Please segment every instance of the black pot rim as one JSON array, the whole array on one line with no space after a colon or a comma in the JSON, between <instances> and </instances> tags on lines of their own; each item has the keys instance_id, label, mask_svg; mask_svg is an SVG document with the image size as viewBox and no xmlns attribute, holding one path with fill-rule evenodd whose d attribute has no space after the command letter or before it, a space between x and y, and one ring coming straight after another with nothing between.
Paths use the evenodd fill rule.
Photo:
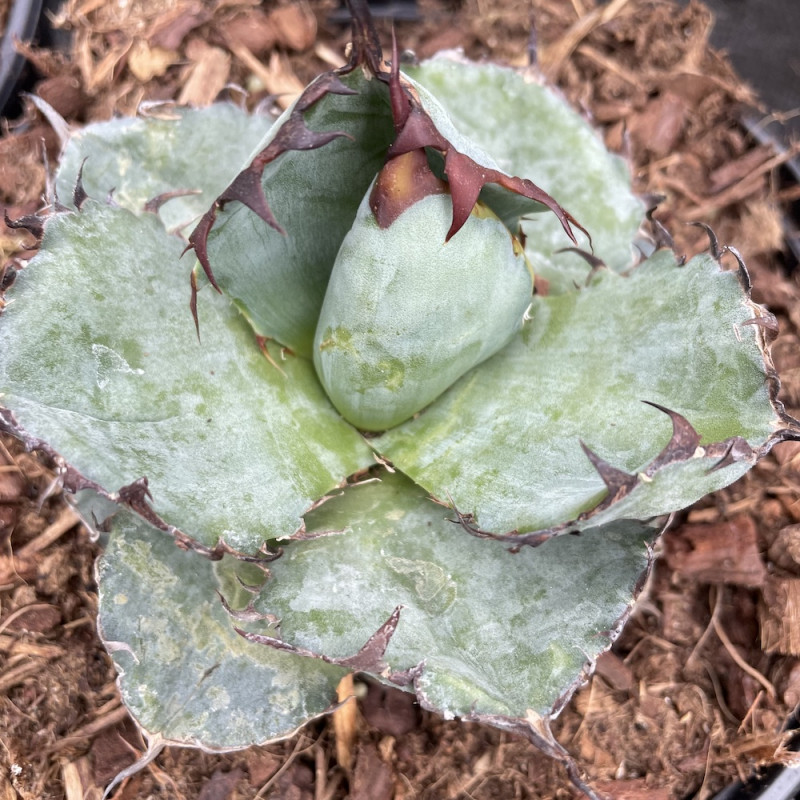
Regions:
<instances>
[{"instance_id":1,"label":"black pot rim","mask_svg":"<svg viewBox=\"0 0 800 800\"><path fill-rule=\"evenodd\" d=\"M0 45L0 114L14 92L26 59L16 50L15 41L29 41L35 34L42 12L43 0L13 0L10 6L5 28Z\"/></svg>"}]
</instances>

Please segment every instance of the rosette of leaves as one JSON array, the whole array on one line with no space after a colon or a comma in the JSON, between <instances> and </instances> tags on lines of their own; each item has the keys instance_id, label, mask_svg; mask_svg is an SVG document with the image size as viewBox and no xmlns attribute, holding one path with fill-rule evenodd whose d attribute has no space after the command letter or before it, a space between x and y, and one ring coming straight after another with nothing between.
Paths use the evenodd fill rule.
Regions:
<instances>
[{"instance_id":1,"label":"rosette of leaves","mask_svg":"<svg viewBox=\"0 0 800 800\"><path fill-rule=\"evenodd\" d=\"M638 236L644 210L631 191L625 167L560 97L524 72L439 59L402 71L384 64L366 16L358 14L350 65L319 77L275 123L228 106L92 125L74 135L63 155L55 186L69 208L53 201L49 215L15 221L40 235L40 251L5 293L0 360L0 426L50 458L90 524L108 538L98 569L102 635L117 664L123 698L150 741L149 759L167 742L228 750L287 736L307 721L332 710L342 675L359 670L413 692L425 708L514 730L563 762L578 785L580 774L547 727L620 628L637 590L663 517L740 477L778 441L800 437L800 425L783 412L767 345L775 320L751 300L746 268L723 270L718 245L687 263ZM354 332L343 370L327 372L320 353L350 324ZM351 393L377 389L377 400L349 405ZM392 362L363 357L385 346ZM379 415L400 396L386 426ZM494 287L512 282L511 301Z\"/></svg>"}]
</instances>

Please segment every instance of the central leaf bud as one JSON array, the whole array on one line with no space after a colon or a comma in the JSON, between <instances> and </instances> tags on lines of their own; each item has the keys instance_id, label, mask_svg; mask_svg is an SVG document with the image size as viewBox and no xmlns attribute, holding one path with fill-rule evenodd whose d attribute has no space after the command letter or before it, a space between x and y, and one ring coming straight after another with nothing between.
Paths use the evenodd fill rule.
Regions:
<instances>
[{"instance_id":1,"label":"central leaf bud","mask_svg":"<svg viewBox=\"0 0 800 800\"><path fill-rule=\"evenodd\" d=\"M520 245L500 219L482 203L476 203L460 231L447 242L453 215L453 203L448 184L431 173L424 150L418 149L390 159L374 181L340 250L332 272L315 337L314 360L321 381L334 405L349 422L363 430L378 431L393 427L419 412L473 367L503 348L521 328L533 291L531 271Z\"/></svg>"}]
</instances>

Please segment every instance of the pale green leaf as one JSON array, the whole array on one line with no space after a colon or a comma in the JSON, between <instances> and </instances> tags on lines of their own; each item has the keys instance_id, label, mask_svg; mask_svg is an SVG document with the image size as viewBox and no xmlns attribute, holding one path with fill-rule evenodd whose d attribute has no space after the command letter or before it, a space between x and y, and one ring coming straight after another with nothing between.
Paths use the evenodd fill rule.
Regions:
<instances>
[{"instance_id":1,"label":"pale green leaf","mask_svg":"<svg viewBox=\"0 0 800 800\"><path fill-rule=\"evenodd\" d=\"M233 623L215 593L222 573L230 580L238 567L232 558L216 564L197 554L181 551L161 533L127 512L121 510L114 519L112 535L98 565L100 631L117 667L122 698L130 712L149 735L159 734L169 742L215 749L239 748L284 737L331 706L337 684L346 671L338 667L249 644L234 631Z\"/></svg>"},{"instance_id":2,"label":"pale green leaf","mask_svg":"<svg viewBox=\"0 0 800 800\"><path fill-rule=\"evenodd\" d=\"M158 212L169 230L185 226L202 214L235 175L242 164L273 123L268 116L250 115L230 104L220 103L204 109L161 109L162 117L120 118L88 125L72 135L62 155L56 185L59 197L64 204L71 200L81 164L83 188L92 198L103 199L112 193L114 202L136 213L142 213L147 202L165 192L199 190L199 194L172 199Z\"/></svg>"},{"instance_id":3,"label":"pale green leaf","mask_svg":"<svg viewBox=\"0 0 800 800\"><path fill-rule=\"evenodd\" d=\"M613 467L635 475L644 469L669 442L672 429L668 416L642 401L659 404L686 417L707 445L740 435L754 448L762 447L780 423L769 397L766 365L759 343L757 326L747 324L755 316L734 272L723 272L711 257L697 257L681 268L670 251L661 251L626 278L606 270L582 291L534 299L531 322L508 348L469 373L416 418L392 430L371 443L396 466L436 496L473 515L479 528L493 532L532 531L565 523L597 505L606 496L605 484L581 448L581 441ZM706 474L721 457L702 458L676 466L656 481L641 481L633 493L597 520L646 517L672 512L737 479L755 458Z\"/></svg>"},{"instance_id":4,"label":"pale green leaf","mask_svg":"<svg viewBox=\"0 0 800 800\"><path fill-rule=\"evenodd\" d=\"M499 218L471 215L462 229L449 242L445 241L454 208L449 196L431 195L417 202L385 229L379 226L366 197L337 257L320 316L315 341L314 365L331 401L347 420L360 429L380 431L404 421L435 399L461 375L502 348L521 329L533 288L527 263Z\"/></svg>"},{"instance_id":5,"label":"pale green leaf","mask_svg":"<svg viewBox=\"0 0 800 800\"><path fill-rule=\"evenodd\" d=\"M278 366L272 366L260 351L249 326L228 300L209 291L201 292L202 344L198 341L190 311L187 263L179 261L183 241L167 235L155 215L137 215L89 201L80 213L59 215L49 221L40 254L19 276L2 321L3 348L0 357L0 393L25 430L46 441L80 471L110 492L147 475L157 512L169 523L211 547L221 538L234 548L253 552L266 539L289 535L299 527L304 510L353 472L371 463L370 452L358 434L338 417L320 387L310 362L270 351Z\"/></svg>"},{"instance_id":6,"label":"pale green leaf","mask_svg":"<svg viewBox=\"0 0 800 800\"><path fill-rule=\"evenodd\" d=\"M426 702L447 715L492 714L524 718L527 708L543 714L571 687L584 664L608 647L610 639L599 634L612 629L631 603L633 587L647 564L646 541L655 535L653 528L627 521L593 529L578 537L562 537L539 549L511 553L504 544L474 539L447 518L453 516L402 475L384 473L379 481L348 488L342 496L331 499L307 517L308 532L344 529L344 533L287 545L284 556L270 565L271 575L255 606L280 617L282 639L313 651L340 658L353 655L399 604L404 606L385 656L390 669L397 672L423 665L417 685Z\"/></svg>"}]
</instances>

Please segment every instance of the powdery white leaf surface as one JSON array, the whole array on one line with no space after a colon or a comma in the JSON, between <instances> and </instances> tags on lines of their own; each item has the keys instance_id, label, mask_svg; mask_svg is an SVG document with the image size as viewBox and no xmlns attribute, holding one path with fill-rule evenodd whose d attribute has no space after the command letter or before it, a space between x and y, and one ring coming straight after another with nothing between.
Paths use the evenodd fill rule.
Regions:
<instances>
[{"instance_id":1,"label":"powdery white leaf surface","mask_svg":"<svg viewBox=\"0 0 800 800\"><path fill-rule=\"evenodd\" d=\"M25 432L44 440L87 477L111 492L146 475L158 515L209 547L221 538L238 550L254 552L265 539L291 535L301 524L302 514L323 495L372 460L363 439L334 412L308 362L269 351L281 370L270 364L260 350L250 327L229 301L208 290L201 292L202 344L198 340L188 306L189 292L187 268L179 259L183 241L167 235L155 215L139 215L88 201L80 213L58 215L49 221L40 253L20 275L2 320L3 349L0 355L0 392Z\"/></svg>"},{"instance_id":2,"label":"powdery white leaf surface","mask_svg":"<svg viewBox=\"0 0 800 800\"><path fill-rule=\"evenodd\" d=\"M597 133L579 116L557 92L514 70L495 65L473 64L442 57L403 70L432 93L447 112L460 133L490 154L503 171L531 179L568 210L591 233L595 254L616 271L632 265L634 258L632 243L645 214L642 204L633 194L627 166L621 158L609 153ZM586 280L589 268L583 259L572 253L555 252L571 245L557 218L550 213L535 214L523 223L527 252L536 273L549 281L551 293L571 290ZM588 250L588 242L582 240L580 246Z\"/></svg>"},{"instance_id":3,"label":"powdery white leaf surface","mask_svg":"<svg viewBox=\"0 0 800 800\"><path fill-rule=\"evenodd\" d=\"M80 169L83 163L82 183L85 190L91 197L102 199L111 194L114 202L136 213L142 213L147 202L165 192L199 190L199 194L177 197L164 204L159 213L168 229L184 227L200 215L226 186L272 124L272 118L264 115L251 115L229 103L219 103L203 109L167 108L161 110L162 117L120 118L88 125L72 134L61 157L56 186L59 197L63 203L70 202Z\"/></svg>"},{"instance_id":4,"label":"powdery white leaf surface","mask_svg":"<svg viewBox=\"0 0 800 800\"><path fill-rule=\"evenodd\" d=\"M336 658L354 655L399 604L404 606L385 655L389 670L399 672L423 665L416 687L425 702L446 715L493 714L524 718L527 708L546 714L561 695L569 690L585 663L609 646L610 638L600 634L613 629L632 601L633 589L647 562L646 541L654 537L655 529L628 520L585 532L581 537L561 537L538 549L512 554L504 544L474 539L447 518L452 515L401 474L382 473L380 481L350 487L307 516L308 532L344 529L342 534L288 544L282 557L270 565L271 575L254 606L281 618L281 637L292 644Z\"/></svg>"},{"instance_id":5,"label":"powdery white leaf surface","mask_svg":"<svg viewBox=\"0 0 800 800\"><path fill-rule=\"evenodd\" d=\"M479 528L497 533L532 531L566 523L599 504L607 493L605 484L581 447L581 442L614 467L635 476L646 468L670 441L672 427L669 416L642 401L656 403L684 416L701 436L700 444L718 443L738 435L755 448L763 446L781 423L770 399L767 371L756 325L747 324L756 315L734 272L724 272L711 257L697 257L681 268L670 251L661 251L627 277L604 270L587 289L562 295L534 298L531 321L506 349L466 375L418 417L371 441L378 451L436 497L452 500L459 511L473 515ZM753 464L754 458L708 472L722 457L700 458L701 454L639 484L623 501L577 528L623 518L644 518L677 510L740 477Z\"/></svg>"},{"instance_id":6,"label":"powdery white leaf surface","mask_svg":"<svg viewBox=\"0 0 800 800\"><path fill-rule=\"evenodd\" d=\"M342 668L249 644L234 631L230 618L216 594L221 572L232 575L241 565L230 559L215 563L197 554L182 551L161 533L127 511L117 513L108 545L98 564L100 630L120 674L118 682L126 706L148 735L160 734L167 742L202 746L209 749L239 748L284 737L331 706L337 684L346 671Z\"/></svg>"}]
</instances>

